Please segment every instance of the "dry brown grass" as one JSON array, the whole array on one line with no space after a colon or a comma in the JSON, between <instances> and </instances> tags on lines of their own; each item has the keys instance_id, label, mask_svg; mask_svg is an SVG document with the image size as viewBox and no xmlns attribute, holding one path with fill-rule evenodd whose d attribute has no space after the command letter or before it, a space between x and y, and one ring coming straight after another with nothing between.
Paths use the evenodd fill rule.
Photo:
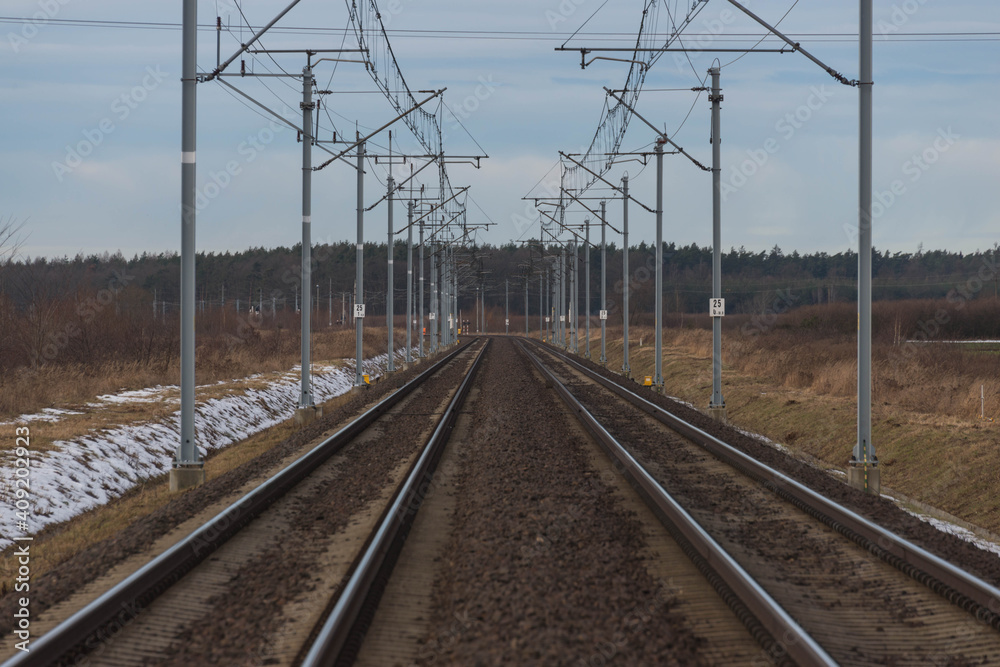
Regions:
<instances>
[{"instance_id":1,"label":"dry brown grass","mask_svg":"<svg viewBox=\"0 0 1000 667\"><path fill-rule=\"evenodd\" d=\"M945 511L975 525L1000 533L1000 476L999 423L979 420L980 384L985 386L987 417L998 417L1000 406L1000 354L990 347L976 350L948 344L912 346L893 345L892 337L881 337L874 344L873 439L881 460L883 485L896 492ZM739 326L723 329L723 389L730 421L741 427L759 433L831 468L844 470L856 437L856 340L853 335L823 326L797 327L779 319L780 325L757 335L740 335ZM703 329L665 329L663 367L666 392L705 409L711 394L711 332ZM653 356L649 347L653 332L647 327L631 328L632 377L652 374ZM621 327L608 330L608 369L619 371L622 363ZM599 351L599 330L591 349Z\"/></svg>"},{"instance_id":2,"label":"dry brown grass","mask_svg":"<svg viewBox=\"0 0 1000 667\"><path fill-rule=\"evenodd\" d=\"M179 381L179 362L175 359L165 366L144 364L137 362L106 362L95 364L44 365L36 369L22 368L5 377L0 377L0 420L9 421L22 414L35 413L46 407L92 410L82 407L100 395L163 385L176 385ZM241 378L258 373L286 371L300 361L299 335L284 330L258 331L247 340L225 337L212 338L199 343L196 364L196 382L200 385ZM331 363L344 358L353 358L355 353L354 329L344 329L314 331L312 357L314 362ZM366 327L363 339L364 355L368 357L386 352L387 332L384 327ZM405 342L405 330L396 329L394 342L398 345ZM118 408L110 408L111 412L97 421L104 422L112 418Z\"/></svg>"},{"instance_id":3,"label":"dry brown grass","mask_svg":"<svg viewBox=\"0 0 1000 667\"><path fill-rule=\"evenodd\" d=\"M58 531L52 538L37 541L32 548L32 574L37 577L52 569L69 557L105 539L112 537L125 526L149 514L176 496L170 492L166 474L156 478L142 481L122 497L85 513L54 529ZM295 433L298 429L293 420L288 420L217 452L210 452L205 464L206 476L211 479L234 469L267 451ZM14 558L0 560L0 581L12 581L10 574L17 566ZM326 410L331 410L347 397L338 397L323 405Z\"/></svg>"}]
</instances>

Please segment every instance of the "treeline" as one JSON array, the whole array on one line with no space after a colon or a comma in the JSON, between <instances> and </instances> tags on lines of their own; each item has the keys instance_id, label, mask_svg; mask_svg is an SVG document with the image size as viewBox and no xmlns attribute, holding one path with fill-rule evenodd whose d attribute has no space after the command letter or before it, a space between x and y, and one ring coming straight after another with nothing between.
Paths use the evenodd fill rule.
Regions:
<instances>
[{"instance_id":1,"label":"treeline","mask_svg":"<svg viewBox=\"0 0 1000 667\"><path fill-rule=\"evenodd\" d=\"M111 287L132 288L138 294L130 299L129 308L145 300L145 307L166 315L179 308L180 260L178 253L143 254L131 257L109 254L32 260L0 265L0 290L14 308L22 309L51 300L73 299ZM779 292L792 294L799 305L855 301L859 255L850 249L839 253L785 253L777 246L767 252L733 248L722 254L723 290L729 313L758 313L767 308ZM255 248L240 252L199 253L196 264L197 300L201 311L222 306L295 312L301 301L300 246L269 249ZM875 250L873 254L873 293L875 300L942 299L972 282L973 297L998 295L998 278L993 250L966 254L938 251L905 253ZM466 247L457 250L462 290L472 306L474 290L483 286L488 307L502 307L508 297L513 312L524 312L524 279L528 276L530 309L537 309L539 278L557 255L557 247L513 244ZM708 246L664 244L664 305L667 312L705 313L711 291L712 250ZM326 310L333 303L339 319L341 296L354 292L356 247L352 242L314 246L311 293ZM385 313L387 272L386 244L369 243L364 246L365 301L371 314ZM651 310L655 275L654 246L641 243L630 249L630 277L635 310ZM606 249L610 310L615 310L623 285L621 249L612 244ZM406 245L398 242L394 248L396 313L405 311ZM599 310L601 249L591 248L591 311ZM582 282L584 264L582 251L579 265ZM415 267L414 283L420 272ZM585 291L581 281L581 300Z\"/></svg>"}]
</instances>

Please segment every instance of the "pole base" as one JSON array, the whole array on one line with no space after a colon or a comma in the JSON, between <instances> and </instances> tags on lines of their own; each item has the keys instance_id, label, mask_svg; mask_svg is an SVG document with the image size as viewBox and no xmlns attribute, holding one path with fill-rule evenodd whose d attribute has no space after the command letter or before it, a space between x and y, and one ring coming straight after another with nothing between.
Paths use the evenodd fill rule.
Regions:
<instances>
[{"instance_id":1,"label":"pole base","mask_svg":"<svg viewBox=\"0 0 1000 667\"><path fill-rule=\"evenodd\" d=\"M199 486L204 483L206 479L205 472L203 465L198 464L179 467L175 467L170 470L169 477L169 490L171 493L180 491Z\"/></svg>"},{"instance_id":2,"label":"pole base","mask_svg":"<svg viewBox=\"0 0 1000 667\"><path fill-rule=\"evenodd\" d=\"M303 427L307 426L317 419L317 418L322 416L323 411L321 406L307 406L296 409L294 417L296 424L297 424Z\"/></svg>"},{"instance_id":3,"label":"pole base","mask_svg":"<svg viewBox=\"0 0 1000 667\"><path fill-rule=\"evenodd\" d=\"M712 419L721 423L727 423L727 410L725 406L718 407L714 406L709 406L708 413Z\"/></svg>"},{"instance_id":4,"label":"pole base","mask_svg":"<svg viewBox=\"0 0 1000 667\"><path fill-rule=\"evenodd\" d=\"M863 463L855 461L850 461L847 468L848 484L853 488L877 495L880 495L880 469L877 464L868 464L867 466Z\"/></svg>"}]
</instances>

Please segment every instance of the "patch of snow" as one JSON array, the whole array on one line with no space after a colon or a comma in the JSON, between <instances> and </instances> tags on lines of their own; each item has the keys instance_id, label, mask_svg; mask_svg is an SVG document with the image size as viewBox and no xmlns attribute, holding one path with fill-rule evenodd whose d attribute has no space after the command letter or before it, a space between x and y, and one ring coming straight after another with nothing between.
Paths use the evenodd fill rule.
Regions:
<instances>
[{"instance_id":1,"label":"patch of snow","mask_svg":"<svg viewBox=\"0 0 1000 667\"><path fill-rule=\"evenodd\" d=\"M35 421L44 421L52 423L60 421L63 416L70 415L79 415L84 413L65 409L49 408L44 408L38 413L21 415L11 422L0 422L0 425L7 426L13 425L19 423L29 423Z\"/></svg>"},{"instance_id":2,"label":"patch of snow","mask_svg":"<svg viewBox=\"0 0 1000 667\"><path fill-rule=\"evenodd\" d=\"M910 510L897 502L897 505L901 507L904 511L929 524L941 531L955 536L980 548L1000 556L1000 545L980 537L971 531L965 528L952 523ZM895 502L897 499L888 497Z\"/></svg>"},{"instance_id":3,"label":"patch of snow","mask_svg":"<svg viewBox=\"0 0 1000 667\"><path fill-rule=\"evenodd\" d=\"M790 451L787 447L780 443L775 442L762 435L735 427L732 427L739 432L744 435L760 442L768 446L789 455Z\"/></svg>"},{"instance_id":4,"label":"patch of snow","mask_svg":"<svg viewBox=\"0 0 1000 667\"><path fill-rule=\"evenodd\" d=\"M55 441L53 450L31 455L29 534L34 534L48 525L64 521L117 497L144 479L163 474L170 470L179 438L181 414L177 411L165 419L104 429L67 441ZM224 447L292 417L298 405L301 380L297 374L286 374L262 388L197 402L195 408L195 428L200 453ZM26 532L18 529L14 499L15 468L12 461L0 467L0 550L12 544L12 536ZM312 388L317 404L349 391L353 385L355 374L353 361L343 366L324 366L312 375ZM162 393L175 387L152 388L98 397L107 402L150 402L162 400ZM373 376L379 375L387 363L387 353L364 361L363 369ZM44 411L33 418L59 417ZM100 402L89 406L102 407Z\"/></svg>"},{"instance_id":5,"label":"patch of snow","mask_svg":"<svg viewBox=\"0 0 1000 667\"><path fill-rule=\"evenodd\" d=\"M667 395L666 397L673 401L693 409L698 409L692 403L688 402L677 397Z\"/></svg>"},{"instance_id":6,"label":"patch of snow","mask_svg":"<svg viewBox=\"0 0 1000 667\"><path fill-rule=\"evenodd\" d=\"M130 391L124 391L114 394L109 394L98 396L98 400L104 403L146 403L161 402L166 398L165 395L168 391L179 389L175 385L165 386L161 385L154 388L148 388Z\"/></svg>"}]
</instances>

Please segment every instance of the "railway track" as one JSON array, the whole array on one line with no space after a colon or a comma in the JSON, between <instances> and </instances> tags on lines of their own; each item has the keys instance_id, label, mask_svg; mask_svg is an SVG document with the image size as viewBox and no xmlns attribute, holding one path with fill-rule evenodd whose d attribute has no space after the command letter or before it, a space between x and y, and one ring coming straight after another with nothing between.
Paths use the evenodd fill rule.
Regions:
<instances>
[{"instance_id":1,"label":"railway track","mask_svg":"<svg viewBox=\"0 0 1000 667\"><path fill-rule=\"evenodd\" d=\"M744 455L618 383L551 348L502 339L460 348L361 416L270 480L34 643L30 653L6 665L67 664L79 658L103 665L281 664L631 664L968 665L1000 662L996 589Z\"/></svg>"},{"instance_id":2,"label":"railway track","mask_svg":"<svg viewBox=\"0 0 1000 667\"><path fill-rule=\"evenodd\" d=\"M4 662L4 667L85 663L102 665L235 663L266 664L297 664L308 654L307 664L327 664L329 652L311 650L315 642L330 642L322 627L328 615L351 627L364 617L365 607L353 603L374 584L363 576L370 566L392 561L421 501L419 482L432 472L487 346L472 342L456 349L185 538L33 642L31 651ZM373 523L381 527L373 541L364 538ZM283 639L262 644L263 632Z\"/></svg>"},{"instance_id":3,"label":"railway track","mask_svg":"<svg viewBox=\"0 0 1000 667\"><path fill-rule=\"evenodd\" d=\"M524 350L616 462L616 466L684 537L769 633L763 644L773 659L786 655L800 664L885 664L997 664L1000 660L1000 590L753 459L629 389L556 350L536 343L533 351ZM759 612L758 589L728 570L731 559L786 613ZM664 498L666 490L687 513ZM695 541L701 531L708 540ZM694 522L685 527L686 513Z\"/></svg>"}]
</instances>

